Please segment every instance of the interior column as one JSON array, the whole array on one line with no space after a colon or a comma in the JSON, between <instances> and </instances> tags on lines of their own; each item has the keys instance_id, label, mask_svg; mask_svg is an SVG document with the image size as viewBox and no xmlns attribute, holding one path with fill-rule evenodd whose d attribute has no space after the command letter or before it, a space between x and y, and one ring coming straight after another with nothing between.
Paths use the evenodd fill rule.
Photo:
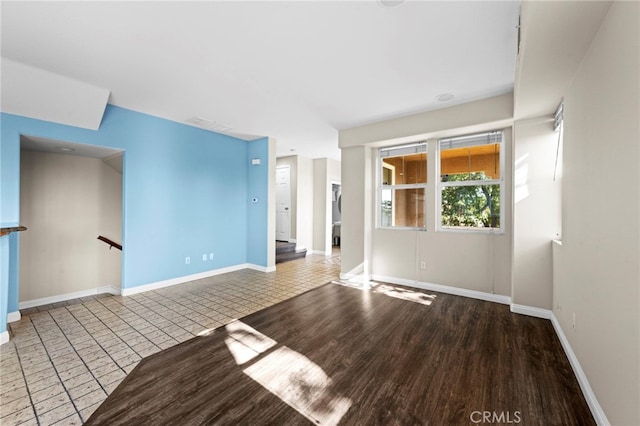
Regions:
<instances>
[{"instance_id":1,"label":"interior column","mask_svg":"<svg viewBox=\"0 0 640 426\"><path fill-rule=\"evenodd\" d=\"M372 164L371 149L364 146L357 146L342 149L342 218L341 241L341 279L346 279L366 283L371 279L371 244L373 220L373 200L375 199L373 191Z\"/></svg>"}]
</instances>

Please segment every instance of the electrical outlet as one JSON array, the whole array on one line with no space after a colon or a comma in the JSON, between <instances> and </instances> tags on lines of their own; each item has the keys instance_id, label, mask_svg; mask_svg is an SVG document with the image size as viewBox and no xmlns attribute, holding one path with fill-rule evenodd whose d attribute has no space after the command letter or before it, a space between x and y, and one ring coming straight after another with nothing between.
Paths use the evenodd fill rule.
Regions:
<instances>
[{"instance_id":1,"label":"electrical outlet","mask_svg":"<svg viewBox=\"0 0 640 426\"><path fill-rule=\"evenodd\" d=\"M202 255L202 259L203 261L207 261L207 255L206 253Z\"/></svg>"},{"instance_id":2,"label":"electrical outlet","mask_svg":"<svg viewBox=\"0 0 640 426\"><path fill-rule=\"evenodd\" d=\"M185 257L185 264L190 264L191 260L190 261L190 257Z\"/></svg>"},{"instance_id":3,"label":"electrical outlet","mask_svg":"<svg viewBox=\"0 0 640 426\"><path fill-rule=\"evenodd\" d=\"M209 253L209 260L213 260L214 258L214 253Z\"/></svg>"},{"instance_id":4,"label":"electrical outlet","mask_svg":"<svg viewBox=\"0 0 640 426\"><path fill-rule=\"evenodd\" d=\"M421 261L420 264L420 269L425 270L426 268L426 263L425 261Z\"/></svg>"}]
</instances>

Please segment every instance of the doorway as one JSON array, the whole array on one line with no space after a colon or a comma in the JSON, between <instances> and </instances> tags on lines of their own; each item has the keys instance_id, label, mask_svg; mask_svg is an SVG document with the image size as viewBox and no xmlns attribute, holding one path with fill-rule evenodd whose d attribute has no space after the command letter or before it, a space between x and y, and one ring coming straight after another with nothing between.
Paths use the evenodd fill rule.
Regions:
<instances>
[{"instance_id":1,"label":"doorway","mask_svg":"<svg viewBox=\"0 0 640 426\"><path fill-rule=\"evenodd\" d=\"M279 241L290 242L291 224L291 197L290 182L291 178L290 173L290 166L286 165L287 166L278 166L276 169L276 240Z\"/></svg>"},{"instance_id":2,"label":"doorway","mask_svg":"<svg viewBox=\"0 0 640 426\"><path fill-rule=\"evenodd\" d=\"M20 222L27 224L29 231L20 236L19 274L19 308L26 308L101 293L120 293L122 282L122 252L98 240L99 235L122 245L123 172L122 167L123 152L114 149L27 136L21 136Z\"/></svg>"},{"instance_id":3,"label":"doorway","mask_svg":"<svg viewBox=\"0 0 640 426\"><path fill-rule=\"evenodd\" d=\"M340 247L341 239L341 209L342 203L341 184L333 182L332 185L332 229L332 247Z\"/></svg>"}]
</instances>

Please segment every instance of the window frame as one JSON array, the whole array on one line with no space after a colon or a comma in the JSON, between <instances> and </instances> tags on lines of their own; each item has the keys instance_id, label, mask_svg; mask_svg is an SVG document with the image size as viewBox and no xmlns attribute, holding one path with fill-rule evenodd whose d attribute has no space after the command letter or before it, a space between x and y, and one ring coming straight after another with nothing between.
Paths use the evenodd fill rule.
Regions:
<instances>
[{"instance_id":1,"label":"window frame","mask_svg":"<svg viewBox=\"0 0 640 426\"><path fill-rule=\"evenodd\" d=\"M375 205L376 205L376 229L391 230L427 231L427 217L428 195L427 186L429 182L429 175L427 173L425 182L414 184L399 184L383 185L383 180L382 171L384 157L381 156L381 152L385 150L414 146L419 145L424 145L425 160L427 172L429 170L429 165L428 144L426 139L393 146L386 146L377 149L376 174L376 185L377 187ZM424 193L424 227L402 226L384 226L382 223L382 194L383 190L391 190L391 197L394 198L396 190L407 190L410 189L423 189ZM392 204L392 218L394 218L393 214L396 205Z\"/></svg>"},{"instance_id":2,"label":"window frame","mask_svg":"<svg viewBox=\"0 0 640 426\"><path fill-rule=\"evenodd\" d=\"M456 136L437 139L436 146L435 166L437 179L436 188L436 232L471 233L494 234L505 234L506 230L505 225L505 201L506 197L505 190L506 155L505 146L505 131L502 129ZM459 181L442 181L441 166L441 153L443 150L441 146L442 141L460 138L487 135L493 134L500 134L499 151L500 156L499 160L500 174L499 179L471 180ZM500 192L500 225L498 228L484 227L475 227L443 225L442 220L442 192L445 187L483 186L483 185L498 185ZM483 146L479 143L470 146Z\"/></svg>"}]
</instances>

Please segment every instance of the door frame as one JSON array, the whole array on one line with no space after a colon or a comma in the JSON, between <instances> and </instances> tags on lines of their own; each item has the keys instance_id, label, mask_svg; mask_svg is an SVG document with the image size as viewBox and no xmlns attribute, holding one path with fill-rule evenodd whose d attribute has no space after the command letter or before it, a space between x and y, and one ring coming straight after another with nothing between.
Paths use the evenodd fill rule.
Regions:
<instances>
[{"instance_id":1,"label":"door frame","mask_svg":"<svg viewBox=\"0 0 640 426\"><path fill-rule=\"evenodd\" d=\"M291 219L292 221L291 213L292 209L291 208L291 168L289 164L276 166L276 231L276 241L285 241L278 239L278 211L279 207L278 186L278 169L286 169L288 173L288 186L289 190L287 195L288 207L288 212L287 216L288 220L288 229L286 237L287 242L294 242L291 238Z\"/></svg>"}]
</instances>

